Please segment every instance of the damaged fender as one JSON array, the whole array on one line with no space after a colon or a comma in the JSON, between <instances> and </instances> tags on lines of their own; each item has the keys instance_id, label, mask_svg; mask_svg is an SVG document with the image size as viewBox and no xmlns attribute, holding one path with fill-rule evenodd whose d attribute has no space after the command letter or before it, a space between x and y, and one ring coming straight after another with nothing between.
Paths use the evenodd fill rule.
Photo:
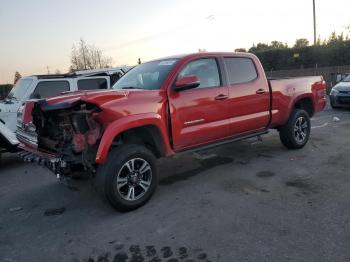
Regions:
<instances>
[{"instance_id":1,"label":"damaged fender","mask_svg":"<svg viewBox=\"0 0 350 262\"><path fill-rule=\"evenodd\" d=\"M119 119L109 124L104 133L101 140L97 151L96 158L96 163L103 164L106 160L109 151L112 144L114 140L117 136L125 131L135 128L145 126L156 126L160 132L165 149L165 155L171 155L174 153L169 143L166 125L163 124L167 121L162 120L161 115L154 113L145 113L143 114L133 115Z\"/></svg>"}]
</instances>

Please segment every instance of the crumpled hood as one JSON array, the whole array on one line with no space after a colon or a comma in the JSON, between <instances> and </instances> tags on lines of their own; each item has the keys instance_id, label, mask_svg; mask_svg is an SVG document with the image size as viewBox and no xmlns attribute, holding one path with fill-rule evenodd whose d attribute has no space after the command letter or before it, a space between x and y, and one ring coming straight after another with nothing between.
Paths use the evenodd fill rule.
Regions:
<instances>
[{"instance_id":1,"label":"crumpled hood","mask_svg":"<svg viewBox=\"0 0 350 262\"><path fill-rule=\"evenodd\" d=\"M98 106L100 106L109 101L119 99L127 98L129 93L128 91L122 90L94 90L90 91L77 91L69 93L63 94L63 95L52 98L46 99L47 104L49 105L66 104L66 105L73 104L79 100L94 104Z\"/></svg>"},{"instance_id":2,"label":"crumpled hood","mask_svg":"<svg viewBox=\"0 0 350 262\"><path fill-rule=\"evenodd\" d=\"M52 98L46 99L33 99L26 101L23 110L22 123L26 124L32 121L32 111L35 105L35 104L39 104L43 111L47 111L63 109L69 108L77 104L81 101L91 103L99 107L108 102L112 100L123 99L127 98L129 92L124 90L119 91L115 90L93 90L91 91L78 91L66 93Z\"/></svg>"},{"instance_id":3,"label":"crumpled hood","mask_svg":"<svg viewBox=\"0 0 350 262\"><path fill-rule=\"evenodd\" d=\"M350 82L341 82L337 84L332 88L337 90L340 91L350 91Z\"/></svg>"}]
</instances>

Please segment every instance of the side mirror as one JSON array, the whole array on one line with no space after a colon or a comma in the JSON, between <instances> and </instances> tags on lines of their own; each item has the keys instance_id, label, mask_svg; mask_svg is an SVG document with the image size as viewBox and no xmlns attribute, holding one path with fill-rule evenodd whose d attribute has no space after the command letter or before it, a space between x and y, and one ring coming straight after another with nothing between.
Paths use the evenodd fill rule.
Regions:
<instances>
[{"instance_id":1,"label":"side mirror","mask_svg":"<svg viewBox=\"0 0 350 262\"><path fill-rule=\"evenodd\" d=\"M198 77L194 75L188 75L190 76L185 76L180 78L176 81L174 89L176 90L174 91L179 91L191 89L198 87L200 85L200 81Z\"/></svg>"}]
</instances>

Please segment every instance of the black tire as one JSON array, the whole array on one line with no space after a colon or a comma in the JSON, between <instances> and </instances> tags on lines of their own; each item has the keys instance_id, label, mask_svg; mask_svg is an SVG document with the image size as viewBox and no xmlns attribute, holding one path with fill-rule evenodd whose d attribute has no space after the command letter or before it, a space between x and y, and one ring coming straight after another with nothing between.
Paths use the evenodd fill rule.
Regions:
<instances>
[{"instance_id":1,"label":"black tire","mask_svg":"<svg viewBox=\"0 0 350 262\"><path fill-rule=\"evenodd\" d=\"M131 145L124 145L111 149L105 164L99 166L97 172L95 179L95 184L98 191L102 196L106 200L117 210L123 212L131 211L144 205L152 196L156 189L158 182L156 159L152 152L142 145L129 144ZM141 172L142 167L145 163L150 165L146 167L147 171ZM124 180L129 181L124 185L118 188L116 183L125 184ZM132 163L134 172L130 172L130 163ZM133 188L132 192L130 195L130 188ZM147 191L143 188L147 186ZM136 195L140 192L139 196ZM135 198L131 200L133 196Z\"/></svg>"},{"instance_id":2,"label":"black tire","mask_svg":"<svg viewBox=\"0 0 350 262\"><path fill-rule=\"evenodd\" d=\"M310 118L308 114L305 110L299 109L295 109L291 114L288 121L285 125L281 126L279 130L280 139L282 143L286 148L291 149L299 149L305 146L309 139L310 134L311 130ZM299 122L302 127L299 127Z\"/></svg>"},{"instance_id":3,"label":"black tire","mask_svg":"<svg viewBox=\"0 0 350 262\"><path fill-rule=\"evenodd\" d=\"M335 106L333 101L332 100L331 98L330 101L331 108L335 109L339 109L340 107L339 106Z\"/></svg>"}]
</instances>

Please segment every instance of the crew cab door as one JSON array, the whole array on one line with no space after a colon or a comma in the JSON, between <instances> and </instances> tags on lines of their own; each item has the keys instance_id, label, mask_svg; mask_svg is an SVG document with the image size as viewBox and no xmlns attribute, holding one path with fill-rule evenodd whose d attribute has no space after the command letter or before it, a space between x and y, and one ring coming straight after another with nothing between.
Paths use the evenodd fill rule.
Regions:
<instances>
[{"instance_id":1,"label":"crew cab door","mask_svg":"<svg viewBox=\"0 0 350 262\"><path fill-rule=\"evenodd\" d=\"M194 89L179 91L171 90L169 94L169 98L171 118L171 126L174 150L179 151L188 148L212 142L225 137L229 135L229 126L227 101L228 95L228 87L223 85L219 64L217 58L211 57L209 58L202 58L190 61L183 66L180 70L176 80L184 76L193 75L197 76L200 81L200 85Z\"/></svg>"},{"instance_id":2,"label":"crew cab door","mask_svg":"<svg viewBox=\"0 0 350 262\"><path fill-rule=\"evenodd\" d=\"M228 107L228 113L230 120L230 136L237 136L251 133L266 129L270 119L270 97L269 88L266 80L263 76L264 73L259 63L248 57L225 57L223 58L227 74L228 87L229 91Z\"/></svg>"}]
</instances>

